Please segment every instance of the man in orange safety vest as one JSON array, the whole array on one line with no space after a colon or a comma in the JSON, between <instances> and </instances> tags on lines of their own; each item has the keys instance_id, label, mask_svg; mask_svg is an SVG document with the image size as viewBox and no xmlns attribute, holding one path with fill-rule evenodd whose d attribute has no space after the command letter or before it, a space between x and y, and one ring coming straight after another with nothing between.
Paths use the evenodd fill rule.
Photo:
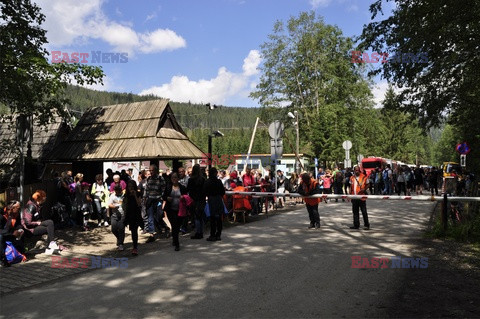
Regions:
<instances>
[{"instance_id":1,"label":"man in orange safety vest","mask_svg":"<svg viewBox=\"0 0 480 319\"><path fill-rule=\"evenodd\" d=\"M366 189L368 189L368 179L365 174L361 173L359 166L354 166L354 174L350 178L350 195L366 195ZM354 225L349 229L359 229L360 225L359 215L359 211L361 209L364 223L364 230L370 230L370 224L368 218L367 210L366 205L366 199L351 199L352 204L353 218Z\"/></svg>"},{"instance_id":2,"label":"man in orange safety vest","mask_svg":"<svg viewBox=\"0 0 480 319\"><path fill-rule=\"evenodd\" d=\"M307 172L302 175L302 180L299 186L298 193L305 196L308 196L316 194L320 194L321 192L318 182L316 179L310 177L310 176ZM318 205L322 198L304 198L306 205L307 210L309 215L310 223L309 229L316 228L316 229L320 228L320 218L318 210Z\"/></svg>"}]
</instances>

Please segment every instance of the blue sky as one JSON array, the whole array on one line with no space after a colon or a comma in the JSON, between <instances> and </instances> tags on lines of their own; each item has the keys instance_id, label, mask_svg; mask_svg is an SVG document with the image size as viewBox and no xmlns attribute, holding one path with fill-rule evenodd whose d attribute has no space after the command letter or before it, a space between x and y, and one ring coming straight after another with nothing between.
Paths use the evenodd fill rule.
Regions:
<instances>
[{"instance_id":1,"label":"blue sky","mask_svg":"<svg viewBox=\"0 0 480 319\"><path fill-rule=\"evenodd\" d=\"M177 101L189 101L197 103L215 103L230 106L258 106L257 102L247 96L258 81L259 73L257 67L261 64L260 45L267 41L276 20L286 21L290 16L298 16L299 12L314 10L325 19L325 23L338 25L346 36L359 35L364 24L368 23L370 18L368 7L372 1L360 0L194 0L163 1L142 0L36 0L46 17L44 25L50 43L46 46L49 51L82 52L101 51L107 53L128 53L127 63L100 63L106 75L103 86L92 86L96 89L140 94L153 93ZM373 91L377 102L382 98L387 83L379 81Z\"/></svg>"}]
</instances>

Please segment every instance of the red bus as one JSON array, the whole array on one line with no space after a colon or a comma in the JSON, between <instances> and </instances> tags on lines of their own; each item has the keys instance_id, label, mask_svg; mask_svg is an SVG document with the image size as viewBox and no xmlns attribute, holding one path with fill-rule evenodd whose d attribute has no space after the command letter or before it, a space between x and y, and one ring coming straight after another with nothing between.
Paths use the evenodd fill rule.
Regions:
<instances>
[{"instance_id":1,"label":"red bus","mask_svg":"<svg viewBox=\"0 0 480 319\"><path fill-rule=\"evenodd\" d=\"M367 173L367 176L369 176L371 172L378 168L382 170L386 167L387 163L386 159L379 157L368 157L362 159L361 164L362 169Z\"/></svg>"}]
</instances>

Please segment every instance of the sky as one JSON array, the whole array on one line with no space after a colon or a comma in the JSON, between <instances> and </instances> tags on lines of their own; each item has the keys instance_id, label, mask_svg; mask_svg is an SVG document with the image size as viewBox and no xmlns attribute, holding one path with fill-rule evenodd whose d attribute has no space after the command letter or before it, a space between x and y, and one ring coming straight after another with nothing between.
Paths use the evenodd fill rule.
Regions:
<instances>
[{"instance_id":1,"label":"sky","mask_svg":"<svg viewBox=\"0 0 480 319\"><path fill-rule=\"evenodd\" d=\"M106 75L103 86L95 85L89 87L97 90L123 92L139 94L154 94L177 102L210 103L232 106L255 107L259 102L248 97L259 81L261 60L260 46L267 41L276 20L284 21L303 12L312 10L323 17L327 24L337 25L343 32L344 36L358 36L364 25L370 21L369 6L373 0L159 0L35 0L46 17L43 27L47 31L48 44L47 49L51 54L55 51L57 57L67 53L70 59L73 52L84 53L86 63L102 67ZM383 98L388 83L377 78L372 91L377 105ZM105 54L103 59L95 62L91 52ZM114 55L121 58L117 62L111 63Z\"/></svg>"}]
</instances>

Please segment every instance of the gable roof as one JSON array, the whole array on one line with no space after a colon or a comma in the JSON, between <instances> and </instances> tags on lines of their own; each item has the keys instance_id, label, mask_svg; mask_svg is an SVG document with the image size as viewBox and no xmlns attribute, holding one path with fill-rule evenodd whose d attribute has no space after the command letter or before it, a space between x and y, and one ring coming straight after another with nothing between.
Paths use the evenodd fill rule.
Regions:
<instances>
[{"instance_id":1,"label":"gable roof","mask_svg":"<svg viewBox=\"0 0 480 319\"><path fill-rule=\"evenodd\" d=\"M173 159L202 158L203 153L196 145L191 142L176 120L167 99L160 99L148 101L91 108L85 112L76 126L65 141L64 141L50 153L49 159L55 161L97 161L120 160L158 159Z\"/></svg>"},{"instance_id":2,"label":"gable roof","mask_svg":"<svg viewBox=\"0 0 480 319\"><path fill-rule=\"evenodd\" d=\"M31 151L32 159L41 161L47 157L48 155L60 141L64 139L71 130L70 125L65 122L61 117L56 116L53 122L42 126L34 121L33 126L33 130L31 144ZM16 122L16 115L11 118L3 115L0 119L0 142L15 146L17 133ZM15 151L5 149L0 160L0 166L10 166L14 164L18 157L18 155ZM27 156L27 143L25 140L24 149L24 155Z\"/></svg>"}]
</instances>

